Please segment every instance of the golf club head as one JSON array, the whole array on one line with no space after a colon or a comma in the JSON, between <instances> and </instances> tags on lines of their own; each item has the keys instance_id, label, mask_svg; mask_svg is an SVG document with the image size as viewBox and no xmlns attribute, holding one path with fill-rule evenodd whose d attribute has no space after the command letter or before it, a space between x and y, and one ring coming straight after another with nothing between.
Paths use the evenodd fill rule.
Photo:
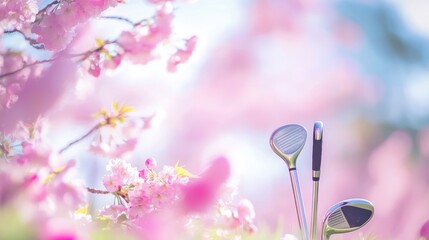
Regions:
<instances>
[{"instance_id":1,"label":"golf club head","mask_svg":"<svg viewBox=\"0 0 429 240\"><path fill-rule=\"evenodd\" d=\"M296 161L297 157L303 148L305 144L307 135L307 131L303 126L296 124L290 124L283 126L274 131L270 138L270 143L271 147L275 153L281 157L287 164L290 170L292 169L296 169Z\"/></svg>"},{"instance_id":2,"label":"golf club head","mask_svg":"<svg viewBox=\"0 0 429 240\"><path fill-rule=\"evenodd\" d=\"M363 199L350 199L338 203L334 205L327 211L323 225L323 232L322 239L328 239L333 234L345 233L354 231L362 227L369 222L372 217L374 213L374 209L373 205L370 201Z\"/></svg>"}]
</instances>

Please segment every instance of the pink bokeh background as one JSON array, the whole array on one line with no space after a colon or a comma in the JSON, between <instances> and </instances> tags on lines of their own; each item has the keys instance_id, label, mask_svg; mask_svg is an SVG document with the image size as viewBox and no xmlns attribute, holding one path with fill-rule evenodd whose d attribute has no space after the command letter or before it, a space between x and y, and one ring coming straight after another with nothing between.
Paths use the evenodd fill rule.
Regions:
<instances>
[{"instance_id":1,"label":"pink bokeh background","mask_svg":"<svg viewBox=\"0 0 429 240\"><path fill-rule=\"evenodd\" d=\"M419 62L394 56L400 45L394 45L392 52L377 52L378 45L372 45L373 40L382 45L388 40L370 37L381 31L367 26L377 25L377 18L368 18L368 12L378 8L377 14L393 16L403 22L404 30L399 29L396 36L410 30L414 35L403 41L402 48L414 46L414 38L429 40L429 29L422 27L429 19L411 4L424 4L416 0L406 3L363 1L346 1L342 4L332 1L287 1L265 0L241 1L201 1L178 7L175 31L198 36L199 41L193 56L174 74L165 73L164 66L156 61L144 66L124 63L116 71L103 73L102 77L95 78L72 71L76 66L64 61L51 66L52 74L38 82L50 82L49 89L28 87L29 91L19 103L33 106L23 113L18 105L0 115L3 126L10 127L17 119L34 120L39 112L45 114L48 125L48 135L53 145L61 147L87 131L96 121L91 115L115 100L137 108L132 117L155 116L151 128L141 133L140 140L130 158L134 165L141 166L148 157L156 157L159 164L174 164L178 161L192 172L201 172L215 156L224 155L229 159L231 166L231 180L237 184L241 196L250 199L255 206L256 224L274 230L281 226L284 233L297 233L298 226L287 165L272 152L268 143L270 135L276 128L289 123L303 124L308 130L308 140L298 160L298 170L308 222L311 214L311 135L313 122L319 120L325 122L318 219L319 232L325 211L336 202L350 198L360 197L372 201L375 207L375 216L362 230L331 239L352 239L361 234L370 234L381 239L417 239L421 227L429 218L429 112L429 85L427 79L429 74ZM121 22L106 26L106 20L97 20L87 24L73 44L74 51L84 50L98 36L109 37L118 33ZM104 167L95 156L83 152L77 145L65 154L82 159L77 163L81 174L89 184L95 184L102 175ZM111 15L124 13L137 16L134 3L108 10ZM350 17L347 11L356 5L356 17ZM426 47L421 46L421 52L429 52ZM369 23L358 19L368 19Z\"/></svg>"}]
</instances>

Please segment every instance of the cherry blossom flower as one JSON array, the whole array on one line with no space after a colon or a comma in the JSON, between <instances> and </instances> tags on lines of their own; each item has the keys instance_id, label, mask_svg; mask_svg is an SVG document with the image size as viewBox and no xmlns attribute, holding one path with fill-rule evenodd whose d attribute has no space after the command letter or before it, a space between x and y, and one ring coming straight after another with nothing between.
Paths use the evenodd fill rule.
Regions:
<instances>
[{"instance_id":1,"label":"cherry blossom flower","mask_svg":"<svg viewBox=\"0 0 429 240\"><path fill-rule=\"evenodd\" d=\"M28 68L23 70L9 76L4 77L0 83L0 111L5 108L11 108L15 104L19 97L18 96L21 90L22 86L26 83L29 78L36 77L39 73L40 68L36 67ZM29 57L19 52L9 52L11 51L1 54L0 71L2 73L13 72L23 67L27 63L32 61Z\"/></svg>"},{"instance_id":2,"label":"cherry blossom flower","mask_svg":"<svg viewBox=\"0 0 429 240\"><path fill-rule=\"evenodd\" d=\"M108 69L114 70L120 65L122 60L122 56L118 54L114 56L108 55L107 55L103 63L103 68Z\"/></svg>"},{"instance_id":3,"label":"cherry blossom flower","mask_svg":"<svg viewBox=\"0 0 429 240\"><path fill-rule=\"evenodd\" d=\"M90 62L90 66L89 67L88 72L95 77L101 76L100 75L101 71L100 64L100 55L97 51L96 53L92 54Z\"/></svg>"},{"instance_id":4,"label":"cherry blossom flower","mask_svg":"<svg viewBox=\"0 0 429 240\"><path fill-rule=\"evenodd\" d=\"M117 221L118 217L120 217L122 215L126 215L128 210L125 205L108 205L106 206L100 210L100 215L109 217L115 222Z\"/></svg>"},{"instance_id":5,"label":"cherry blossom flower","mask_svg":"<svg viewBox=\"0 0 429 240\"><path fill-rule=\"evenodd\" d=\"M130 31L125 31L121 33L117 41L124 51L124 57L133 63L138 64L145 64L157 58L155 51L159 44L163 41L169 38L172 31L171 27L171 23L173 19L173 11L171 3L167 2L159 7L153 20L154 21L147 24L149 25L138 25Z\"/></svg>"},{"instance_id":6,"label":"cherry blossom flower","mask_svg":"<svg viewBox=\"0 0 429 240\"><path fill-rule=\"evenodd\" d=\"M157 164L154 158L149 158L145 160L145 164L146 168L150 170L154 170L156 168Z\"/></svg>"},{"instance_id":7,"label":"cherry blossom flower","mask_svg":"<svg viewBox=\"0 0 429 240\"><path fill-rule=\"evenodd\" d=\"M422 240L426 240L429 239L429 221L426 221L421 228L419 235L420 238L422 238Z\"/></svg>"},{"instance_id":8,"label":"cherry blossom flower","mask_svg":"<svg viewBox=\"0 0 429 240\"><path fill-rule=\"evenodd\" d=\"M97 130L97 134L89 147L89 151L108 158L121 158L125 156L134 149L137 143L139 135L143 129L143 123L140 119L128 120L127 117L129 112L133 111L133 108L113 102L111 112L103 109L94 115L101 118L101 122L93 130Z\"/></svg>"},{"instance_id":9,"label":"cherry blossom flower","mask_svg":"<svg viewBox=\"0 0 429 240\"><path fill-rule=\"evenodd\" d=\"M16 0L14 1L8 1L0 3L0 16L2 16L0 20L0 35L6 30L12 30L16 29L21 31L28 27L28 25L34 21L38 10L38 4L37 0Z\"/></svg>"},{"instance_id":10,"label":"cherry blossom flower","mask_svg":"<svg viewBox=\"0 0 429 240\"><path fill-rule=\"evenodd\" d=\"M176 53L175 53L169 58L167 68L169 72L173 72L177 71L177 66L180 64L185 63L189 59L193 52L195 48L197 40L197 37L194 36L186 40L186 44L184 49L178 49Z\"/></svg>"},{"instance_id":11,"label":"cherry blossom flower","mask_svg":"<svg viewBox=\"0 0 429 240\"><path fill-rule=\"evenodd\" d=\"M201 212L206 210L217 200L219 192L220 186L226 181L229 176L230 172L230 167L225 157L219 157L213 161L212 165L201 175L201 177L193 181L183 188L183 199L181 204L184 211L192 213L193 212Z\"/></svg>"},{"instance_id":12,"label":"cherry blossom flower","mask_svg":"<svg viewBox=\"0 0 429 240\"><path fill-rule=\"evenodd\" d=\"M95 17L105 10L118 4L124 2L121 0L78 0L74 1L61 1L51 8L48 8L46 12L33 24L32 32L39 36L39 41L43 44L46 49L56 51L63 50L71 41L75 35L75 30L78 25L87 21L92 17Z\"/></svg>"}]
</instances>

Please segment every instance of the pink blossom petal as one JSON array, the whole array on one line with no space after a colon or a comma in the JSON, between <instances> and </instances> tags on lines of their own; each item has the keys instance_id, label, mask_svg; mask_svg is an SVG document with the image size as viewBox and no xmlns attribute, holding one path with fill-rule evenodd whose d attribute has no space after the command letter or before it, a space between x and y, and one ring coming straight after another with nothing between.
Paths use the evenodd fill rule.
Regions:
<instances>
[{"instance_id":1,"label":"pink blossom petal","mask_svg":"<svg viewBox=\"0 0 429 240\"><path fill-rule=\"evenodd\" d=\"M214 204L218 197L220 188L222 185L228 178L230 174L230 167L228 161L225 157L219 157L213 161L212 165L201 175L201 178L197 179L193 182L189 183L187 186L183 187L183 198L182 207L184 211L189 213L196 212L202 212L206 210L213 204Z\"/></svg>"},{"instance_id":2,"label":"pink blossom petal","mask_svg":"<svg viewBox=\"0 0 429 240\"><path fill-rule=\"evenodd\" d=\"M423 237L425 239L429 239L429 220L425 222L421 228L420 233L420 237Z\"/></svg>"},{"instance_id":3,"label":"pink blossom petal","mask_svg":"<svg viewBox=\"0 0 429 240\"><path fill-rule=\"evenodd\" d=\"M88 71L89 73L95 77L99 77L101 72L100 63L100 54L98 53L94 53L91 58L90 65Z\"/></svg>"}]
</instances>

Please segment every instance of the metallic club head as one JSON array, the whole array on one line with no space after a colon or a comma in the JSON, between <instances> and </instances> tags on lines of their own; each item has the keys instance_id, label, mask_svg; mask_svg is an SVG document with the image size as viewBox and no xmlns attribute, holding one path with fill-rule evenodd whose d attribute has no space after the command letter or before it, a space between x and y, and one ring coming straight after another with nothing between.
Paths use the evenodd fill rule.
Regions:
<instances>
[{"instance_id":1,"label":"metallic club head","mask_svg":"<svg viewBox=\"0 0 429 240\"><path fill-rule=\"evenodd\" d=\"M328 239L333 234L345 233L349 232L354 231L362 227L369 222L372 217L374 213L374 208L372 203L367 200L363 199L350 199L338 203L334 205L327 211L323 225L323 231L322 239Z\"/></svg>"},{"instance_id":2,"label":"metallic club head","mask_svg":"<svg viewBox=\"0 0 429 240\"><path fill-rule=\"evenodd\" d=\"M270 139L270 143L271 147L275 153L281 157L288 165L289 169L296 169L296 160L299 154L304 146L306 141L307 133L306 129L302 126L297 124L289 124L279 128L273 132Z\"/></svg>"}]
</instances>

